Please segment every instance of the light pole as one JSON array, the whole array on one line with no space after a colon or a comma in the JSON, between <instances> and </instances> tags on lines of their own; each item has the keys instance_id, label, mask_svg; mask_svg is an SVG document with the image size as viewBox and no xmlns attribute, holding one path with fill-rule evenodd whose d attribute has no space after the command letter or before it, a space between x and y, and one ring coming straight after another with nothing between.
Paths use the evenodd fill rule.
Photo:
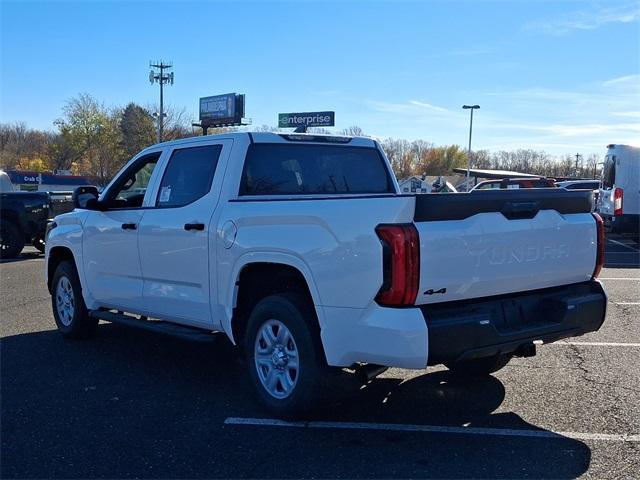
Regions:
<instances>
[{"instance_id":1,"label":"light pole","mask_svg":"<svg viewBox=\"0 0 640 480\"><path fill-rule=\"evenodd\" d=\"M163 126L163 120L165 115L163 111L163 85L166 83L174 84L174 74L173 72L165 74L164 71L172 68L172 63L160 61L155 63L150 62L150 67L159 70L159 73L153 70L150 71L149 76L150 83L158 82L160 85L160 111L158 117L157 142L162 142Z\"/></svg>"},{"instance_id":2,"label":"light pole","mask_svg":"<svg viewBox=\"0 0 640 480\"><path fill-rule=\"evenodd\" d=\"M466 191L469 192L470 179L471 157L471 145L472 135L473 115L473 111L481 107L478 105L463 105L462 108L471 110L470 117L469 143L468 146L468 160L467 164L466 185Z\"/></svg>"}]
</instances>

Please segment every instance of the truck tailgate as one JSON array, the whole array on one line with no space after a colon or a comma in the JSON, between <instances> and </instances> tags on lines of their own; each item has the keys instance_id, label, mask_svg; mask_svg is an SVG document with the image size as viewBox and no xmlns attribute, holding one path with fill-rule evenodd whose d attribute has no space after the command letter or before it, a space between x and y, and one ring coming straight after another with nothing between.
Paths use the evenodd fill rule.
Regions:
<instances>
[{"instance_id":1,"label":"truck tailgate","mask_svg":"<svg viewBox=\"0 0 640 480\"><path fill-rule=\"evenodd\" d=\"M499 295L576 283L590 280L596 263L597 247L597 232L595 219L591 213L591 193L586 191L571 191L549 188L541 189L479 191L463 194L435 194L417 195L414 219L420 240L420 279L416 304L427 304Z\"/></svg>"}]
</instances>

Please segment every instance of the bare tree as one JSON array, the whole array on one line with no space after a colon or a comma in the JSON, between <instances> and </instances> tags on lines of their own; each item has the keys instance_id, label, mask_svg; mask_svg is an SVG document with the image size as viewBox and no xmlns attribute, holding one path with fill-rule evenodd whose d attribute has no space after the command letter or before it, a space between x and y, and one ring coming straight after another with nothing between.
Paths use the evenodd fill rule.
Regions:
<instances>
[{"instance_id":1,"label":"bare tree","mask_svg":"<svg viewBox=\"0 0 640 480\"><path fill-rule=\"evenodd\" d=\"M280 128L269 125L263 124L264 125L252 127L251 130L255 132L280 132L281 130Z\"/></svg>"},{"instance_id":2,"label":"bare tree","mask_svg":"<svg viewBox=\"0 0 640 480\"><path fill-rule=\"evenodd\" d=\"M342 130L342 134L346 136L365 136L365 134L363 130L358 126L354 125L349 127Z\"/></svg>"},{"instance_id":3,"label":"bare tree","mask_svg":"<svg viewBox=\"0 0 640 480\"><path fill-rule=\"evenodd\" d=\"M195 136L192 126L192 116L190 115L185 107L177 107L170 105L165 105L164 110L165 116L163 126L163 141L168 141L181 138ZM144 108L150 112L159 112L159 106L152 104L147 104Z\"/></svg>"},{"instance_id":4,"label":"bare tree","mask_svg":"<svg viewBox=\"0 0 640 480\"><path fill-rule=\"evenodd\" d=\"M591 154L587 159L586 163L587 167L587 171L583 173L585 177L591 177L595 179L598 178L598 174L600 169L599 166L601 162L601 157L596 154Z\"/></svg>"}]
</instances>

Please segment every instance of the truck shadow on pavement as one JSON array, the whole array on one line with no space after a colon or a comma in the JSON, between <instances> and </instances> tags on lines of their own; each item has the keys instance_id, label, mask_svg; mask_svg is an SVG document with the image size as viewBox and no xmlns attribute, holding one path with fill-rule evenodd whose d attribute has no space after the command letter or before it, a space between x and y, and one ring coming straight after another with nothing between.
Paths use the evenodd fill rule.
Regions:
<instances>
[{"instance_id":1,"label":"truck shadow on pavement","mask_svg":"<svg viewBox=\"0 0 640 480\"><path fill-rule=\"evenodd\" d=\"M604 257L605 261L604 266L606 268L640 268L640 251L638 243L632 242L620 237L611 235L607 237L607 241L605 245L605 253Z\"/></svg>"},{"instance_id":2,"label":"truck shadow on pavement","mask_svg":"<svg viewBox=\"0 0 640 480\"><path fill-rule=\"evenodd\" d=\"M40 258L44 258L44 254L34 251L28 251L26 252L24 251L14 258L0 258L0 264L20 262L21 261L36 259Z\"/></svg>"},{"instance_id":3,"label":"truck shadow on pavement","mask_svg":"<svg viewBox=\"0 0 640 480\"><path fill-rule=\"evenodd\" d=\"M221 335L217 345L191 344L162 336L104 323L92 341L68 341L54 330L6 337L1 339L2 441L0 477L96 478L162 477L287 478L309 477L388 478L424 477L543 478L576 478L588 470L592 452L585 443L565 437L545 438L469 435L397 431L295 428L225 425L226 417L271 417L255 405L245 369L229 343ZM405 379L387 376L373 380L361 389L349 384L316 420L542 430L524 421L517 413L493 413L505 398L505 386L494 376L475 382L461 381L444 370Z\"/></svg>"}]
</instances>

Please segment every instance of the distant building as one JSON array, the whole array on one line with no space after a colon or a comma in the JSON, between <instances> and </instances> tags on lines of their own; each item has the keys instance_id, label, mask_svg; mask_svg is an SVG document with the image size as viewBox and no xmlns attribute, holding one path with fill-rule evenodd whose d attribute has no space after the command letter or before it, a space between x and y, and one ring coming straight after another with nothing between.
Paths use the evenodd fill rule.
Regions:
<instances>
[{"instance_id":1,"label":"distant building","mask_svg":"<svg viewBox=\"0 0 640 480\"><path fill-rule=\"evenodd\" d=\"M73 191L77 186L88 185L92 183L85 177L73 175L60 175L49 172L38 172L14 170L7 170L6 172L10 179L15 191L45 191L49 192L62 191Z\"/></svg>"},{"instance_id":2,"label":"distant building","mask_svg":"<svg viewBox=\"0 0 640 480\"><path fill-rule=\"evenodd\" d=\"M437 176L415 175L398 181L401 193L421 193L444 192L456 192L454 185L460 181L460 175L444 176Z\"/></svg>"},{"instance_id":3,"label":"distant building","mask_svg":"<svg viewBox=\"0 0 640 480\"><path fill-rule=\"evenodd\" d=\"M427 193L431 192L431 185L425 176L421 176L415 175L398 181L401 193Z\"/></svg>"}]
</instances>

